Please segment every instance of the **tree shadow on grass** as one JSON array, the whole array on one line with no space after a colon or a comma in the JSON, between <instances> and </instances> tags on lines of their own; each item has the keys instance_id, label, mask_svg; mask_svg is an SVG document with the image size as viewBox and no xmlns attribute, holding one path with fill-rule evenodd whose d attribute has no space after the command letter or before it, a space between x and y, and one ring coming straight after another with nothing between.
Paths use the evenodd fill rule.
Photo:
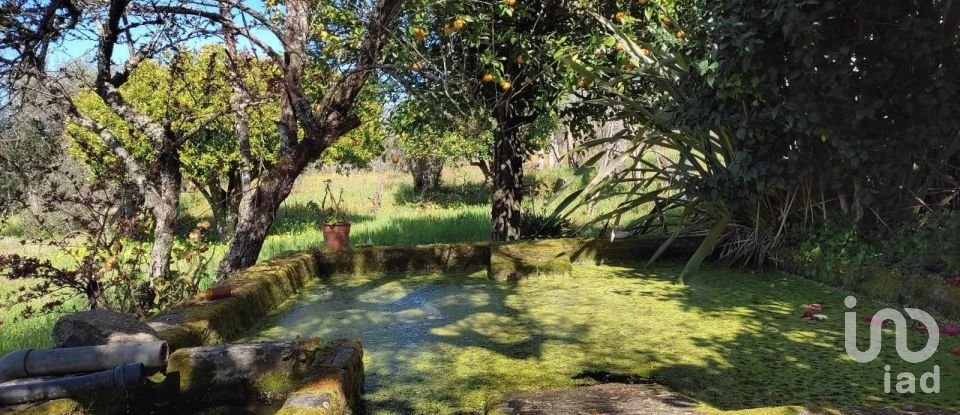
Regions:
<instances>
[{"instance_id":1,"label":"tree shadow on grass","mask_svg":"<svg viewBox=\"0 0 960 415\"><path fill-rule=\"evenodd\" d=\"M428 191L416 191L411 184L404 183L399 185L394 195L395 204L403 205L412 204L416 205L423 204L434 204L444 208L467 206L479 206L488 204L490 200L490 191L488 186L481 182L469 182L458 185L442 185L439 189Z\"/></svg>"}]
</instances>

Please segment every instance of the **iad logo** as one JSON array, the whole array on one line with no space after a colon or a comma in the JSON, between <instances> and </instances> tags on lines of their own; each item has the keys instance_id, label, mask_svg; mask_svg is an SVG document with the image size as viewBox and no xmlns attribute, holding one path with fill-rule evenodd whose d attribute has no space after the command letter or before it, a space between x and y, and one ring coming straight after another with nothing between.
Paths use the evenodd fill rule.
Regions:
<instances>
[{"instance_id":1,"label":"iad logo","mask_svg":"<svg viewBox=\"0 0 960 415\"><path fill-rule=\"evenodd\" d=\"M868 349L864 351L859 350L857 343L857 319L856 312L849 311L845 313L845 348L848 355L857 362L866 363L873 361L880 355L882 345L881 332L884 324L889 321L895 325L896 349L901 359L909 363L921 363L934 356L939 344L939 329L933 317L922 310L910 308L903 309L911 319L916 320L923 324L929 336L927 343L922 349L916 352L909 350L907 343L909 328L907 321L903 314L894 309L887 308L881 310L874 315L870 322L870 341ZM940 385L940 367L934 364L932 372L921 374L919 385L923 393L939 393ZM896 392L901 393L916 393L917 379L913 373L904 372L897 375ZM890 365L885 365L884 388L885 393L891 393L891 380ZM849 296L843 301L848 308L854 308L857 304L856 297Z\"/></svg>"}]
</instances>

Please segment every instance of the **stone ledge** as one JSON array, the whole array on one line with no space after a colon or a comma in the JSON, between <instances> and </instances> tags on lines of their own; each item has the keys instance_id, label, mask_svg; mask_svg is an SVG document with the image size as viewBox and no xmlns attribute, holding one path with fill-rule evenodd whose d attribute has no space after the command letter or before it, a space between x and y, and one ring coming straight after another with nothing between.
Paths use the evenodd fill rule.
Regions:
<instances>
[{"instance_id":1,"label":"stone ledge","mask_svg":"<svg viewBox=\"0 0 960 415\"><path fill-rule=\"evenodd\" d=\"M180 304L152 319L148 324L158 332L159 336L170 344L172 350L184 347L219 344L229 341L246 331L282 303L301 290L306 281L318 275L316 256L308 251L280 257L255 265L228 278L219 284L231 286L231 297L215 300L194 299Z\"/></svg>"},{"instance_id":2,"label":"stone ledge","mask_svg":"<svg viewBox=\"0 0 960 415\"><path fill-rule=\"evenodd\" d=\"M361 344L357 341L339 340L327 343L313 338L307 340L236 344L183 348L176 351L170 356L166 379L161 383L135 391L130 401L156 408L159 413L176 413L185 409L221 405L233 402L254 402L269 403L284 402L284 409L277 413L340 415L359 413L364 379Z\"/></svg>"},{"instance_id":3,"label":"stone ledge","mask_svg":"<svg viewBox=\"0 0 960 415\"><path fill-rule=\"evenodd\" d=\"M362 247L336 252L321 250L316 252L319 276L374 273L438 271L484 269L489 262L490 254L488 243L472 243L470 244L444 244L413 246Z\"/></svg>"},{"instance_id":4,"label":"stone ledge","mask_svg":"<svg viewBox=\"0 0 960 415\"><path fill-rule=\"evenodd\" d=\"M490 244L489 278L499 281L509 281L535 275L568 274L572 269L572 264L578 262L593 262L601 264L629 263L649 260L667 239L663 237L639 237L612 241L596 239L552 239ZM702 240L702 237L678 237L661 256L661 258L687 258L695 252Z\"/></svg>"},{"instance_id":5,"label":"stone ledge","mask_svg":"<svg viewBox=\"0 0 960 415\"><path fill-rule=\"evenodd\" d=\"M355 341L341 341L335 347L314 360L310 377L297 388L288 394L283 406L276 414L280 415L346 415L362 413L361 403L365 380L362 359L363 352L360 343Z\"/></svg>"},{"instance_id":6,"label":"stone ledge","mask_svg":"<svg viewBox=\"0 0 960 415\"><path fill-rule=\"evenodd\" d=\"M642 236L633 238L618 239L611 241L607 239L567 239L567 252L573 262L594 262L600 264L608 264L645 262L649 260L668 238L664 236ZM675 239L661 255L661 259L688 259L697 249L703 240L703 236L680 236Z\"/></svg>"},{"instance_id":7,"label":"stone ledge","mask_svg":"<svg viewBox=\"0 0 960 415\"><path fill-rule=\"evenodd\" d=\"M569 274L572 269L572 264L567 247L570 241L555 239L541 240L494 244L490 245L490 265L488 269L488 276L497 281L513 281L527 276Z\"/></svg>"}]
</instances>

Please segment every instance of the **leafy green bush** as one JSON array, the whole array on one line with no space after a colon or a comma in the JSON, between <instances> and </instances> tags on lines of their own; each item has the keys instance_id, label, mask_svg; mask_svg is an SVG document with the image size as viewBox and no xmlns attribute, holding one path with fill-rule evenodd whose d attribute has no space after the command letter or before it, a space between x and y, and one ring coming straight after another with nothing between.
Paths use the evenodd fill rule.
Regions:
<instances>
[{"instance_id":1,"label":"leafy green bush","mask_svg":"<svg viewBox=\"0 0 960 415\"><path fill-rule=\"evenodd\" d=\"M651 222L663 221L669 211L683 212L677 229L712 227L703 249L690 264L691 271L718 241L734 261L760 261L795 232L819 228L837 219L861 233L906 232L910 238L919 237L918 222L925 223L924 212L955 209L960 162L959 119L948 115L960 112L960 48L956 47L960 18L945 0L919 3L885 0L846 7L835 1L814 2L793 0L704 2L692 0L675 9L676 16L661 18L662 26L682 25L679 44L665 40L649 25L628 25L594 16L606 28L629 65L619 65L598 54L592 57L571 51L563 59L583 76L588 101L609 110L631 127L616 135L588 142L585 147L620 150L609 160L593 159L598 174L585 189L560 206L625 194L612 189L623 182L635 186L616 210L593 218L599 222L653 204L653 208L632 225L636 229L648 228ZM665 149L675 153L663 163L649 163L642 155ZM937 226L925 226L932 232L946 232L950 225L938 222ZM949 242L932 239L929 244Z\"/></svg>"},{"instance_id":2,"label":"leafy green bush","mask_svg":"<svg viewBox=\"0 0 960 415\"><path fill-rule=\"evenodd\" d=\"M539 212L532 209L525 209L521 215L520 239L542 239L572 237L578 235L574 226L568 219L552 215L546 212L541 211Z\"/></svg>"}]
</instances>

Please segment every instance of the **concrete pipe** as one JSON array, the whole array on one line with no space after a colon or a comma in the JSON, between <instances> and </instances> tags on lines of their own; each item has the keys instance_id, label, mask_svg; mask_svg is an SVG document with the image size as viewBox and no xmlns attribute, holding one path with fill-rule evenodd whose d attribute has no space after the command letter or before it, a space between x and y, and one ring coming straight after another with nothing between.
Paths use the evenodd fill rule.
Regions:
<instances>
[{"instance_id":1,"label":"concrete pipe","mask_svg":"<svg viewBox=\"0 0 960 415\"><path fill-rule=\"evenodd\" d=\"M15 379L70 374L98 372L130 363L139 363L148 369L165 368L169 354L169 347L165 341L144 343L121 343L108 345L35 350L24 350L12 352L0 359L0 383Z\"/></svg>"},{"instance_id":2,"label":"concrete pipe","mask_svg":"<svg viewBox=\"0 0 960 415\"><path fill-rule=\"evenodd\" d=\"M13 382L0 386L0 405L10 405L72 397L76 397L84 393L103 390L126 390L132 387L143 385L146 379L143 364L138 363L120 365L113 369L85 375L72 376L40 381L21 381Z\"/></svg>"}]
</instances>

